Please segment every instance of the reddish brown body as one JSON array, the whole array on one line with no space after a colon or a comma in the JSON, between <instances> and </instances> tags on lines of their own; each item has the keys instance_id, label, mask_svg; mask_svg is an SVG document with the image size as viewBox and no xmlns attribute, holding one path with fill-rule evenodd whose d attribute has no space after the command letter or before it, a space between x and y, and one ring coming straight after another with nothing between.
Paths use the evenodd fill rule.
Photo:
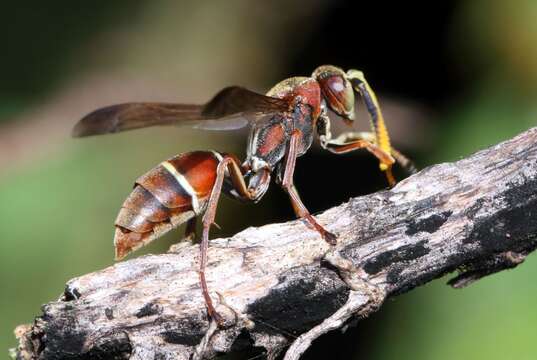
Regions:
<instances>
[{"instance_id":1,"label":"reddish brown body","mask_svg":"<svg viewBox=\"0 0 537 360\"><path fill-rule=\"evenodd\" d=\"M381 170L385 171L389 184L396 183L390 170L396 159L412 171L411 162L392 148L376 96L360 71L352 70L346 71L327 64L316 69L310 77L293 77L280 82L264 95L236 86L223 89L204 105L160 103L130 103L114 105L97 110L84 117L74 128L74 137L111 133L155 125L189 125L205 129L235 129L251 124L246 157L242 165L235 156L211 151L199 151L182 154L163 162L137 180L132 192L123 205L116 220L115 245L118 259L187 221L187 238L194 234L196 218L203 215L200 266L200 281L209 314L219 320L212 303L205 277L209 230L214 221L219 195L223 193L237 199L254 202L259 201L267 191L274 172L276 181L288 194L295 213L332 245L336 243L336 236L319 224L303 204L293 182L296 159L307 152L316 136L324 149L339 154L364 148L378 158ZM360 94L371 117L372 133L347 132L332 140L328 110L333 111L349 124L354 120L355 92Z\"/></svg>"},{"instance_id":2,"label":"reddish brown body","mask_svg":"<svg viewBox=\"0 0 537 360\"><path fill-rule=\"evenodd\" d=\"M215 152L207 151L196 151L176 156L160 164L136 180L133 190L122 206L115 223L116 227L115 240L116 258L120 259L130 252L161 236L168 231L194 217L202 212L216 180L216 169L223 156Z\"/></svg>"}]
</instances>

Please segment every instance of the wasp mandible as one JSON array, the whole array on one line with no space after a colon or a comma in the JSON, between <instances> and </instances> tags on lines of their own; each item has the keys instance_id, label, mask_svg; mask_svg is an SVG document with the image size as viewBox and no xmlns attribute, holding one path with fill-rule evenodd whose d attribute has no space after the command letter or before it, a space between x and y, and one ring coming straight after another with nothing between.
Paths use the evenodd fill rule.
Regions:
<instances>
[{"instance_id":1,"label":"wasp mandible","mask_svg":"<svg viewBox=\"0 0 537 360\"><path fill-rule=\"evenodd\" d=\"M197 151L181 154L163 162L136 180L134 189L122 206L115 223L116 228L114 242L117 260L186 222L186 239L195 238L196 219L202 215L202 232L199 277L209 316L218 321L220 317L215 310L206 284L205 273L210 226L214 224L217 205L221 193L242 201L258 202L267 191L272 177L288 194L296 216L304 220L330 244L336 244L336 236L317 222L302 202L293 181L296 159L308 151L316 135L323 149L336 154L346 153L363 148L375 156L390 185L396 184L391 167L397 161L412 173L414 166L404 155L393 149L377 98L361 71L355 70L344 71L336 66L326 65L317 68L310 77L294 77L281 81L264 95L236 86L224 88L204 105L164 103L125 103L101 108L82 118L73 129L73 136L78 137L111 133L158 125L188 125L201 129L224 130L236 129L251 125L245 161L241 163L237 157L231 154L213 151ZM361 97L370 116L372 132L348 132L332 139L328 110L332 111L350 125L355 119L355 93Z\"/></svg>"}]
</instances>

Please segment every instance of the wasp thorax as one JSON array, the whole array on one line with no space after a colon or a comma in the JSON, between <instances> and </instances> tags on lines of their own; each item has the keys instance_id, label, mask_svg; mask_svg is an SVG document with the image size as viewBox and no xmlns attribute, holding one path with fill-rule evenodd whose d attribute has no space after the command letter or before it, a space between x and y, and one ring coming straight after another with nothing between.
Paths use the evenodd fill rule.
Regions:
<instances>
[{"instance_id":1,"label":"wasp thorax","mask_svg":"<svg viewBox=\"0 0 537 360\"><path fill-rule=\"evenodd\" d=\"M354 120L354 103L355 101L353 89L351 83L346 78L346 74L339 68L331 66L323 66L316 69L313 74L320 85L323 96L331 110L348 120Z\"/></svg>"}]
</instances>

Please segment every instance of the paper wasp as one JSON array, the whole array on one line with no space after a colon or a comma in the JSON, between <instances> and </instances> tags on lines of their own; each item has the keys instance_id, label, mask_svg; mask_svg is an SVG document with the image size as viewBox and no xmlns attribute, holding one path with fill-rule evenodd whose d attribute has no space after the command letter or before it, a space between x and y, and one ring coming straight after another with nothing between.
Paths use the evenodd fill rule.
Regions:
<instances>
[{"instance_id":1,"label":"paper wasp","mask_svg":"<svg viewBox=\"0 0 537 360\"><path fill-rule=\"evenodd\" d=\"M161 103L125 103L101 108L89 114L77 123L72 136L79 137L117 132L157 125L189 125L197 128L219 130L236 129L251 125L246 160L241 163L235 155L213 151L198 151L181 154L163 162L138 179L132 192L123 204L115 223L116 228L114 241L117 260L182 224L186 222L186 238L194 238L197 217L202 216L203 225L199 277L209 315L219 320L210 298L205 279L205 271L210 228L214 223L217 204L221 193L240 200L258 202L266 192L272 177L287 192L296 215L304 220L330 244L336 244L336 236L319 224L303 204L293 183L296 159L310 148L316 135L323 149L339 154L365 149L377 157L390 185L396 184L391 169L396 160L411 172L414 168L409 160L391 147L387 129L376 96L361 72L356 70L344 71L334 66L327 65L316 68L311 77L293 77L280 82L264 95L236 86L224 88L204 105ZM361 97L371 118L372 133L347 132L334 139L331 135L328 110L332 111L350 125L355 119L355 92Z\"/></svg>"}]
</instances>

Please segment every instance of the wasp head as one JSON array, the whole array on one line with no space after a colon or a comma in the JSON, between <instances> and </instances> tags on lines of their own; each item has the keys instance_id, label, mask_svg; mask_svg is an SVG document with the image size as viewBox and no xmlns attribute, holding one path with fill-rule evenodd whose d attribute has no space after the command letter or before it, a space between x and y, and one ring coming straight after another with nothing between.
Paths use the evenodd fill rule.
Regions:
<instances>
[{"instance_id":1,"label":"wasp head","mask_svg":"<svg viewBox=\"0 0 537 360\"><path fill-rule=\"evenodd\" d=\"M321 88L322 94L329 108L342 117L348 122L352 122L355 118L354 107L355 100L353 88L344 71L334 66L327 65L318 67L314 72L312 76L317 80Z\"/></svg>"}]
</instances>

